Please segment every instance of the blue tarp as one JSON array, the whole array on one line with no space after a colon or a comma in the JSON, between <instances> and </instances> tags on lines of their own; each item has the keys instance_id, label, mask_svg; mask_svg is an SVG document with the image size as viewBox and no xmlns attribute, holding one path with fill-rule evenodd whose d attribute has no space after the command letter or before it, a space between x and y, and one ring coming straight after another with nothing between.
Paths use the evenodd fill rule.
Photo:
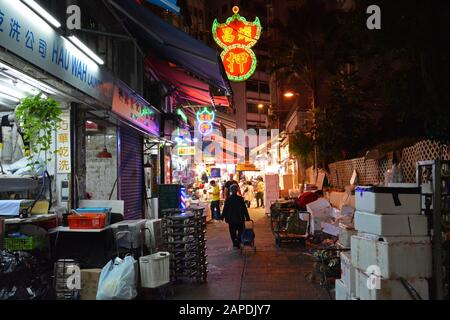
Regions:
<instances>
[{"instance_id":1,"label":"blue tarp","mask_svg":"<svg viewBox=\"0 0 450 320\"><path fill-rule=\"evenodd\" d=\"M180 13L180 9L177 5L177 1L175 0L148 0L146 1L150 3L159 6L172 12L176 14L178 14Z\"/></svg>"},{"instance_id":2,"label":"blue tarp","mask_svg":"<svg viewBox=\"0 0 450 320\"><path fill-rule=\"evenodd\" d=\"M227 94L231 95L231 88L224 69L219 53L205 44L170 24L164 21L147 9L139 5L132 0L108 0L114 7L128 17L129 21L128 24L135 33L139 33L140 38L145 39L145 44L161 59L172 62L184 68L207 83L221 89Z\"/></svg>"}]
</instances>

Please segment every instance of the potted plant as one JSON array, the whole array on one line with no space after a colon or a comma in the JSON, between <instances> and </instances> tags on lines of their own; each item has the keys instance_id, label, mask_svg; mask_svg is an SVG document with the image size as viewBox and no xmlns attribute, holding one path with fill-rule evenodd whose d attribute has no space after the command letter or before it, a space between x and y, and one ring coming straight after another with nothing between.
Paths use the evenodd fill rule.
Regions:
<instances>
[{"instance_id":1,"label":"potted plant","mask_svg":"<svg viewBox=\"0 0 450 320\"><path fill-rule=\"evenodd\" d=\"M37 95L27 97L22 99L19 105L15 110L16 118L24 136L24 140L29 142L30 148L30 153L28 156L28 165L34 172L36 164L37 165L41 163L33 156L35 155L46 154L42 164L46 168L47 164L51 159L53 152L51 149L52 143L52 134L58 127L61 120L60 116L62 111L59 107L59 103L49 97L43 97L41 92Z\"/></svg>"}]
</instances>

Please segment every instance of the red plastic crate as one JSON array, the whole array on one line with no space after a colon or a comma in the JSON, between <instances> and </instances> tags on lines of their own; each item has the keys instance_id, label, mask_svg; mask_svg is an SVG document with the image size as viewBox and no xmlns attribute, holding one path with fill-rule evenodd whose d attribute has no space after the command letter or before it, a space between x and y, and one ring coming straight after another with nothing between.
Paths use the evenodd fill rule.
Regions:
<instances>
[{"instance_id":1,"label":"red plastic crate","mask_svg":"<svg viewBox=\"0 0 450 320\"><path fill-rule=\"evenodd\" d=\"M101 229L105 227L106 218L106 214L89 214L73 215L73 214L68 216L68 221L70 230L71 229Z\"/></svg>"}]
</instances>

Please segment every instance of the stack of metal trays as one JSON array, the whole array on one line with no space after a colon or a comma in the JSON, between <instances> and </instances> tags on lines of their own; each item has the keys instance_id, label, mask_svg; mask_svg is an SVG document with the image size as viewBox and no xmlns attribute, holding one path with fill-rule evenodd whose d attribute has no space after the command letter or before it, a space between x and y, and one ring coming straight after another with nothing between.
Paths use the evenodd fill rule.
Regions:
<instances>
[{"instance_id":1,"label":"stack of metal trays","mask_svg":"<svg viewBox=\"0 0 450 320\"><path fill-rule=\"evenodd\" d=\"M203 282L207 280L206 243L206 224L203 217L203 207L194 207L186 210L176 209L167 209L162 211L163 229L163 235L167 251L171 253L172 257L171 262L171 276L174 281L189 279L193 279L199 282Z\"/></svg>"}]
</instances>

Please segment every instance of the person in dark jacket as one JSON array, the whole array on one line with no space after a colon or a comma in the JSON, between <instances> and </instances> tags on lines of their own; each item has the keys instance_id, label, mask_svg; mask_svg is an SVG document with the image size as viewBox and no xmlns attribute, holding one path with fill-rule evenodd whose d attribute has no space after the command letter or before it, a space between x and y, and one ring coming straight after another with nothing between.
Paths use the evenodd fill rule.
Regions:
<instances>
[{"instance_id":1,"label":"person in dark jacket","mask_svg":"<svg viewBox=\"0 0 450 320\"><path fill-rule=\"evenodd\" d=\"M250 218L247 207L244 200L242 196L238 195L239 187L235 184L230 186L231 191L231 195L226 199L223 210L222 219L225 219L225 222L229 224L229 228L230 234L231 239L235 248L240 248L242 232L243 232L245 225L245 221L249 221Z\"/></svg>"}]
</instances>

